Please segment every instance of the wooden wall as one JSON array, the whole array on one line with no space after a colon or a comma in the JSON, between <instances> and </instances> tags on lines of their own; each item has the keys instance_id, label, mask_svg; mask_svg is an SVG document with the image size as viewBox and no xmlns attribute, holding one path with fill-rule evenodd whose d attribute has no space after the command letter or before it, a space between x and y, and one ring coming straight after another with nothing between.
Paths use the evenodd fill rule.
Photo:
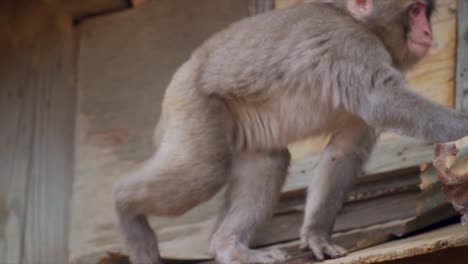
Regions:
<instances>
[{"instance_id":1,"label":"wooden wall","mask_svg":"<svg viewBox=\"0 0 468 264\"><path fill-rule=\"evenodd\" d=\"M68 203L71 189L75 94L75 45L71 17L40 1L16 0L18 1L0 1L0 167L0 263L37 263L41 264L66 263L68 259Z\"/></svg>"}]
</instances>

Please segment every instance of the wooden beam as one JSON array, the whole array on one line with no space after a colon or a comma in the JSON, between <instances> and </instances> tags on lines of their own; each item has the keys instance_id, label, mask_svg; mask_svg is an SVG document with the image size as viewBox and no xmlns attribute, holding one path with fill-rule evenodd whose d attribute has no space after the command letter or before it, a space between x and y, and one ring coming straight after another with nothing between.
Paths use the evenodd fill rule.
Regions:
<instances>
[{"instance_id":1,"label":"wooden beam","mask_svg":"<svg viewBox=\"0 0 468 264\"><path fill-rule=\"evenodd\" d=\"M56 5L61 9L71 14L75 19L79 20L87 17L105 14L119 11L127 9L131 7L134 1L128 0L49 0L49 2ZM136 1L137 4L141 4L142 1Z\"/></svg>"},{"instance_id":2,"label":"wooden beam","mask_svg":"<svg viewBox=\"0 0 468 264\"><path fill-rule=\"evenodd\" d=\"M275 9L275 0L251 0L251 13L253 14L257 14L269 11Z\"/></svg>"},{"instance_id":3,"label":"wooden beam","mask_svg":"<svg viewBox=\"0 0 468 264\"><path fill-rule=\"evenodd\" d=\"M72 177L72 169L75 91L74 86L74 72L75 48L71 17L63 13L57 13L38 1L17 0L19 1L1 1L0 6L0 74L0 146L0 225L0 263L68 263L68 257L68 208Z\"/></svg>"},{"instance_id":4,"label":"wooden beam","mask_svg":"<svg viewBox=\"0 0 468 264\"><path fill-rule=\"evenodd\" d=\"M457 53L456 88L456 108L461 111L468 112L468 2L465 0L458 0L457 13L457 18L458 22L457 31L458 38Z\"/></svg>"}]
</instances>

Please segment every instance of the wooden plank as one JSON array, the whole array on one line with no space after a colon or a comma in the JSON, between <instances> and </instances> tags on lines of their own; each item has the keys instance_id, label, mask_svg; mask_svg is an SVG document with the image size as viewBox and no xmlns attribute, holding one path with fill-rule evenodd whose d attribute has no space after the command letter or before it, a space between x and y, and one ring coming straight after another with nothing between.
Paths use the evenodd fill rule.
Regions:
<instances>
[{"instance_id":1,"label":"wooden plank","mask_svg":"<svg viewBox=\"0 0 468 264\"><path fill-rule=\"evenodd\" d=\"M0 204L0 249L0 263L67 263L68 206L68 199L71 187L75 96L74 83L74 43L71 17L53 12L38 1L3 1L0 8L0 50L2 59L0 63L0 122L2 126L0 133Z\"/></svg>"},{"instance_id":2,"label":"wooden plank","mask_svg":"<svg viewBox=\"0 0 468 264\"><path fill-rule=\"evenodd\" d=\"M458 16L458 28L457 62L456 87L456 108L464 112L468 112L468 2L464 0L458 0L457 12Z\"/></svg>"},{"instance_id":3,"label":"wooden plank","mask_svg":"<svg viewBox=\"0 0 468 264\"><path fill-rule=\"evenodd\" d=\"M450 248L462 247L468 245L468 228L464 227L459 224L455 224L447 227L441 228L436 230L400 240L397 240L373 247L352 253L345 257L338 259L324 261L323 264L349 264L372 263L378 263L386 261L401 259L435 252ZM305 257L303 261L295 260L291 262L286 261L285 263L291 263L304 264L308 263L312 264L309 257Z\"/></svg>"},{"instance_id":4,"label":"wooden plank","mask_svg":"<svg viewBox=\"0 0 468 264\"><path fill-rule=\"evenodd\" d=\"M369 161L364 168L365 172L361 177L364 178L371 178L394 171L413 167L420 164L425 163L431 160L433 156L433 144L420 142L412 139L401 137L395 140L380 140L372 153ZM311 155L293 162L289 171L289 175L283 188L283 192L293 192L304 188L310 183L314 176L316 166L320 159L320 155Z\"/></svg>"},{"instance_id":5,"label":"wooden plank","mask_svg":"<svg viewBox=\"0 0 468 264\"><path fill-rule=\"evenodd\" d=\"M374 199L346 204L337 217L333 232L342 232L349 231L353 229L361 228L416 216L416 198L419 192L413 191L404 192L397 194ZM300 237L298 231L302 225L303 217L303 210L299 207L295 212L283 213L276 216L259 230L258 234L253 243L255 246L264 246L286 241L296 240ZM303 200L299 206L304 206Z\"/></svg>"},{"instance_id":6,"label":"wooden plank","mask_svg":"<svg viewBox=\"0 0 468 264\"><path fill-rule=\"evenodd\" d=\"M63 11L70 13L76 19L82 19L87 17L100 15L119 11L127 9L132 6L132 0L50 0L48 1L56 5ZM136 4L141 5L141 1L137 1Z\"/></svg>"}]
</instances>

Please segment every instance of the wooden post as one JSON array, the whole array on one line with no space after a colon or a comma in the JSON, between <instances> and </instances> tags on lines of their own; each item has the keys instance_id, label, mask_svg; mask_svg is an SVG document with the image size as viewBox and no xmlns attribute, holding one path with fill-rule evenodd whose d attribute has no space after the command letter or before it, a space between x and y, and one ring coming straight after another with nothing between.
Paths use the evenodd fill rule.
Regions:
<instances>
[{"instance_id":1,"label":"wooden post","mask_svg":"<svg viewBox=\"0 0 468 264\"><path fill-rule=\"evenodd\" d=\"M457 61L456 84L456 108L464 112L468 112L468 2L465 0L458 0L457 13L457 18L458 22L457 31L458 40L457 51Z\"/></svg>"},{"instance_id":2,"label":"wooden post","mask_svg":"<svg viewBox=\"0 0 468 264\"><path fill-rule=\"evenodd\" d=\"M269 11L274 9L275 7L275 0L251 0L251 13L253 14L257 14Z\"/></svg>"},{"instance_id":3,"label":"wooden post","mask_svg":"<svg viewBox=\"0 0 468 264\"><path fill-rule=\"evenodd\" d=\"M17 1L0 1L0 167L0 263L68 263L68 257L68 207L72 176L73 141L75 98L75 48L71 17L57 11L40 1L17 0Z\"/></svg>"}]
</instances>

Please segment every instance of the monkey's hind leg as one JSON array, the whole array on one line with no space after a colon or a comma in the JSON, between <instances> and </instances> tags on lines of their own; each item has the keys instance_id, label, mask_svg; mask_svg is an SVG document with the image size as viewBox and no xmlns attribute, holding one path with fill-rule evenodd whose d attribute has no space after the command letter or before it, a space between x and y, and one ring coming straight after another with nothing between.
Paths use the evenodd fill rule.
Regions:
<instances>
[{"instance_id":1,"label":"monkey's hind leg","mask_svg":"<svg viewBox=\"0 0 468 264\"><path fill-rule=\"evenodd\" d=\"M255 230L262 223L270 216L278 199L281 188L284 182L289 164L290 156L288 150L269 153L242 153L238 156L234 157L232 168L231 180L226 197L226 206L220 218L219 227L212 237L211 248L211 252L216 258L218 262L224 264L236 262L247 263L272 263L285 260L287 256L282 251L276 250L267 251L253 250L249 249L248 245Z\"/></svg>"},{"instance_id":2,"label":"monkey's hind leg","mask_svg":"<svg viewBox=\"0 0 468 264\"><path fill-rule=\"evenodd\" d=\"M223 114L223 106L215 99L205 98L201 95L191 94L190 103L183 110L171 112L171 118L165 122L164 133L157 152L144 165L131 175L117 183L114 190L115 207L121 233L125 242L127 251L133 264L157 264L161 263L155 234L149 225L145 215L151 214L158 216L179 216L198 204L209 199L226 183L231 157L231 153L226 140L225 124L227 119Z\"/></svg>"}]
</instances>

